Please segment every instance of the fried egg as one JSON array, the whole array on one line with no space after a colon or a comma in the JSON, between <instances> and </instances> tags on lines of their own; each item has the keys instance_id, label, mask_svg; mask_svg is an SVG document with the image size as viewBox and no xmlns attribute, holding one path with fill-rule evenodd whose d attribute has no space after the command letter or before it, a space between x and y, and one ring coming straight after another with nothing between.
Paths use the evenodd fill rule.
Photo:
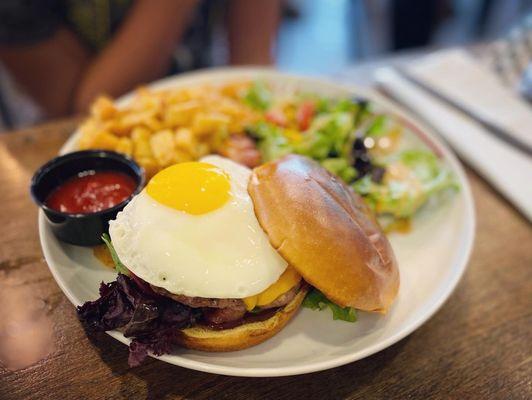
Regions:
<instances>
[{"instance_id":1,"label":"fried egg","mask_svg":"<svg viewBox=\"0 0 532 400\"><path fill-rule=\"evenodd\" d=\"M176 164L161 171L153 177L145 188L110 223L109 233L118 256L131 272L148 282L176 294L212 298L242 298L258 294L277 281L287 267L287 263L271 245L267 236L256 219L252 201L247 191L251 170L232 161L218 156L207 156L199 161Z\"/></svg>"}]
</instances>

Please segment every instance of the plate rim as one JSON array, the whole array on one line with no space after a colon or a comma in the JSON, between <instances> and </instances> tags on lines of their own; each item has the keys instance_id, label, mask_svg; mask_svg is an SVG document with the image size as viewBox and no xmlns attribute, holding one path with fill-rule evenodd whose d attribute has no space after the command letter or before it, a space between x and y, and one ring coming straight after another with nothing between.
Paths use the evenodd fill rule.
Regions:
<instances>
[{"instance_id":1,"label":"plate rim","mask_svg":"<svg viewBox=\"0 0 532 400\"><path fill-rule=\"evenodd\" d=\"M216 365L203 361L193 360L177 355L150 356L177 366L204 372L223 375L247 377L274 377L299 375L326 370L348 364L372 355L389 347L411 334L437 313L453 293L464 274L472 252L475 236L476 216L474 203L470 185L462 165L447 144L429 127L408 111L373 90L336 82L326 77L285 73L272 68L250 67L224 67L208 69L167 77L145 86L151 89L160 89L176 83L186 83L201 78L219 80L234 78L241 74L261 76L269 76L273 78L288 79L330 88L350 92L354 95L364 94L372 100L404 118L427 137L442 153L443 157L457 176L460 186L460 193L464 199L465 217L463 222L465 237L467 242L454 265L455 273L449 277L449 282L440 295L427 310L402 329L396 332L386 339L358 351L302 366L290 367L240 367ZM39 241L48 267L60 289L74 306L80 305L78 301L50 261L52 257L45 241L45 214L39 209L38 219ZM59 154L69 152L80 133L79 125L61 147ZM107 331L110 336L127 345L130 341L117 331ZM134 90L115 100L119 105L123 105L134 95Z\"/></svg>"}]
</instances>

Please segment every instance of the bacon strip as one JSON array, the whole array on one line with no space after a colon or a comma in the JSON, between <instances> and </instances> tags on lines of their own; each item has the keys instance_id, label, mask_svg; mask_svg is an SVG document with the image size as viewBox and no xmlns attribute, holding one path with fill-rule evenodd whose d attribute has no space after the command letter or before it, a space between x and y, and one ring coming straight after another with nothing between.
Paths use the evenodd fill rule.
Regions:
<instances>
[{"instance_id":1,"label":"bacon strip","mask_svg":"<svg viewBox=\"0 0 532 400\"><path fill-rule=\"evenodd\" d=\"M241 164L251 168L258 166L261 162L261 156L259 151L256 146L255 142L249 136L242 134L231 134L224 142L218 150L219 154Z\"/></svg>"}]
</instances>

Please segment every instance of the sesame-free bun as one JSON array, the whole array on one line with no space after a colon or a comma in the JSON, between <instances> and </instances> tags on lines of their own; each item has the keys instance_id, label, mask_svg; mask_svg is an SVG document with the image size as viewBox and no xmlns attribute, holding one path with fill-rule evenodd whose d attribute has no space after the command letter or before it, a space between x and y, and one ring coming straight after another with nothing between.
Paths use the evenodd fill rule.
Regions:
<instances>
[{"instance_id":1,"label":"sesame-free bun","mask_svg":"<svg viewBox=\"0 0 532 400\"><path fill-rule=\"evenodd\" d=\"M215 330L200 326L196 326L181 330L177 339L180 345L192 349L213 352L223 352L241 350L258 344L270 338L280 331L290 320L295 314L299 308L308 290L308 285L303 285L292 301L279 310L271 317L263 321L247 323L231 329Z\"/></svg>"},{"instance_id":2,"label":"sesame-free bun","mask_svg":"<svg viewBox=\"0 0 532 400\"><path fill-rule=\"evenodd\" d=\"M254 210L260 224L269 237L271 244L289 264L293 266L309 284L317 288L330 300L343 307L348 306L367 311L386 312L397 295L399 284L399 272L392 248L374 217L360 196L356 194L338 178L334 176L314 161L302 156L288 155L278 160L267 163L254 169L248 185L248 191L254 204Z\"/></svg>"}]
</instances>

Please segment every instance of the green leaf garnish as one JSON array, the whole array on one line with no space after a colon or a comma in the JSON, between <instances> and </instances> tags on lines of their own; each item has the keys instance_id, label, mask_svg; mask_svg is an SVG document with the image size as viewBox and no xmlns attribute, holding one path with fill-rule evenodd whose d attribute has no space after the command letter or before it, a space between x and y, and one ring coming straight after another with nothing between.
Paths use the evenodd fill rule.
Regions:
<instances>
[{"instance_id":1,"label":"green leaf garnish","mask_svg":"<svg viewBox=\"0 0 532 400\"><path fill-rule=\"evenodd\" d=\"M263 81L255 81L251 86L244 96L244 100L247 104L253 108L264 111L268 109L271 103L272 99L272 95Z\"/></svg>"},{"instance_id":2,"label":"green leaf garnish","mask_svg":"<svg viewBox=\"0 0 532 400\"><path fill-rule=\"evenodd\" d=\"M112 244L111 239L108 234L102 234L102 239L106 245L110 253L115 266L115 270L119 273L129 276L129 271L125 265L121 262Z\"/></svg>"},{"instance_id":3,"label":"green leaf garnish","mask_svg":"<svg viewBox=\"0 0 532 400\"><path fill-rule=\"evenodd\" d=\"M307 295L304 300L302 306L314 310L322 310L328 307L331 309L333 316L333 320L341 320L349 322L355 322L357 318L356 310L351 307L341 307L331 301L317 289L313 288Z\"/></svg>"}]
</instances>

